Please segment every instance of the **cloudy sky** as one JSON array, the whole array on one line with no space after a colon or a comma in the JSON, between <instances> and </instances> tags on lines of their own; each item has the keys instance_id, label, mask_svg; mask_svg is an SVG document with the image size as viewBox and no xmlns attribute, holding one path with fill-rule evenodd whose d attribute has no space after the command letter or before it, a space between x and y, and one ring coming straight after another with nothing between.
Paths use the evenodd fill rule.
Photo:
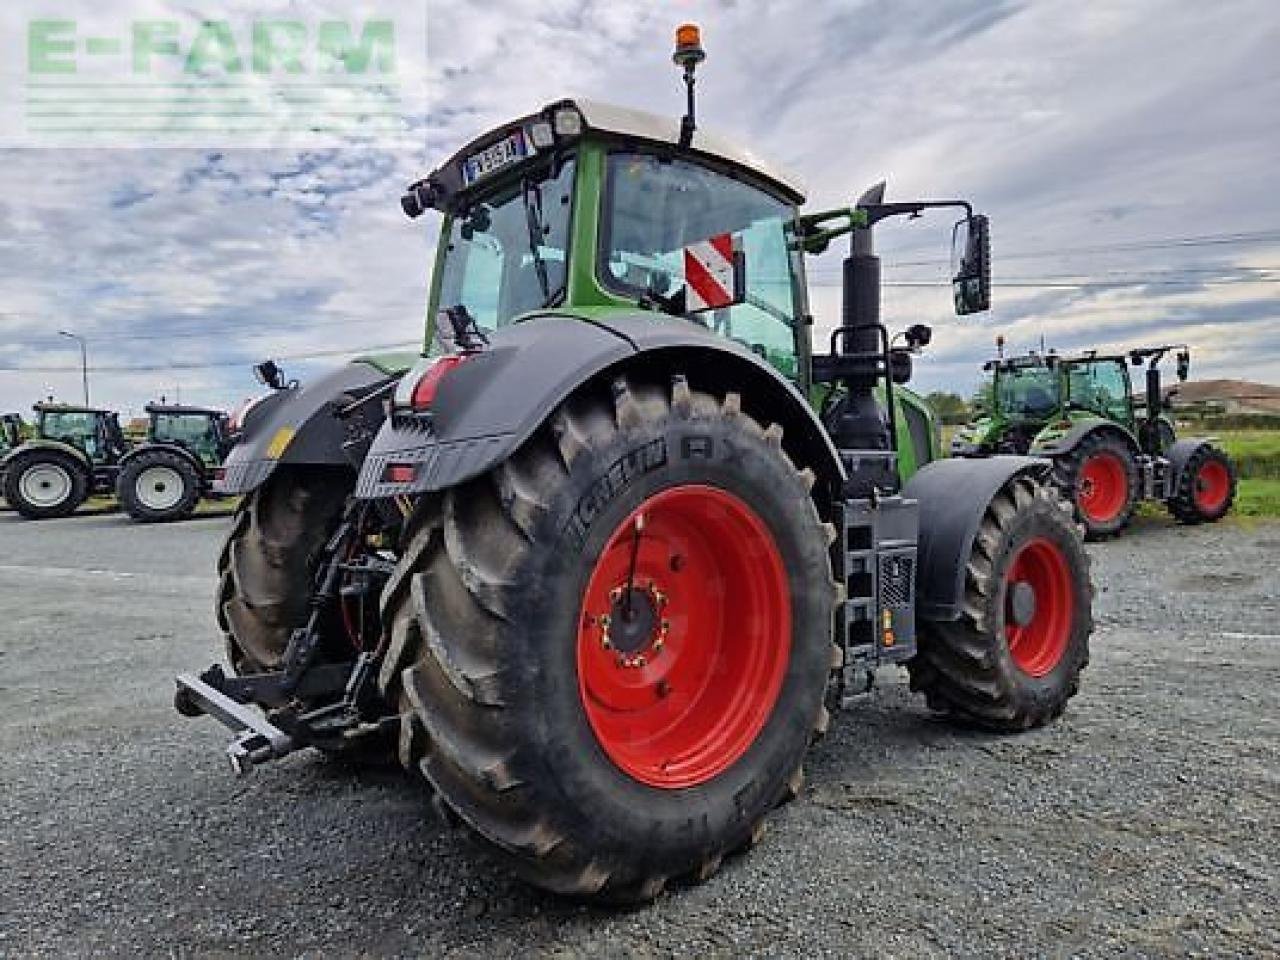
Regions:
<instances>
[{"instance_id":1,"label":"cloudy sky","mask_svg":"<svg viewBox=\"0 0 1280 960\"><path fill-rule=\"evenodd\" d=\"M40 396L79 397L78 352L57 330L70 329L89 337L94 399L131 412L161 393L195 402L233 404L256 391L247 365L263 357L329 356L285 361L290 374L305 377L364 347L408 343L420 337L435 225L407 221L397 207L403 185L486 127L570 93L673 114L681 112L681 86L669 59L672 27L685 18L701 21L710 57L701 74L701 119L799 173L815 206L852 202L870 183L887 178L890 199L966 196L992 216L997 289L992 313L962 322L950 315L944 263L949 227L945 217L889 224L880 234L890 323L930 322L935 344L916 368L919 387L970 390L998 332L1016 346L1113 346L1186 338L1196 347L1193 374L1280 382L1280 10L1274 0L1094 0L666 0L459 0L428 5L428 70L409 115L410 143L398 149L0 149L0 408L25 410ZM837 319L839 259L830 256L811 264L820 327ZM151 14L167 0L145 0ZM376 2L345 5L375 12Z\"/></svg>"}]
</instances>

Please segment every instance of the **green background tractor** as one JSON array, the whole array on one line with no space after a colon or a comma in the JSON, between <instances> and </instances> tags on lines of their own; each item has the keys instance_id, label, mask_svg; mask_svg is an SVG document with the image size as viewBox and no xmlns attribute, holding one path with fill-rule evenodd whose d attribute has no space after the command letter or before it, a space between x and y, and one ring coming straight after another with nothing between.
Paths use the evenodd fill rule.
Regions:
<instances>
[{"instance_id":1,"label":"green background tractor","mask_svg":"<svg viewBox=\"0 0 1280 960\"><path fill-rule=\"evenodd\" d=\"M245 497L219 561L218 617L231 665L179 676L176 707L186 715L210 714L237 732L227 754L240 772L307 745L338 754L394 745L406 767L424 776L445 808L523 878L558 893L610 902L649 901L671 880L709 878L726 856L757 841L769 811L801 790L804 753L836 709L867 690L877 668L904 664L933 709L965 723L1011 732L1050 722L1077 690L1092 627L1088 557L1040 461L1020 456L936 460L936 425L905 384L929 330L914 326L896 347L880 319L876 224L936 208L960 208L955 304L962 315L989 307L988 222L962 201L885 202L883 183L849 207L802 215L803 190L794 179L697 125L692 79L703 54L695 27L681 28L675 57L687 81L688 109L681 122L587 101L561 100L481 135L409 189L401 204L410 216L442 215L422 358L363 358L301 387L267 375L275 391L252 408L219 489ZM847 237L842 313L834 334L814 345L804 259Z\"/></svg>"},{"instance_id":2,"label":"green background tractor","mask_svg":"<svg viewBox=\"0 0 1280 960\"><path fill-rule=\"evenodd\" d=\"M109 493L113 490L120 460L128 450L116 412L101 409L49 403L35 404L36 418L33 437L9 453L0 464L3 475L4 497L11 506L29 520L69 516L92 493Z\"/></svg>"},{"instance_id":3,"label":"green background tractor","mask_svg":"<svg viewBox=\"0 0 1280 960\"><path fill-rule=\"evenodd\" d=\"M0 458L21 444L25 438L25 425L21 416L15 413L0 414Z\"/></svg>"},{"instance_id":4,"label":"green background tractor","mask_svg":"<svg viewBox=\"0 0 1280 960\"><path fill-rule=\"evenodd\" d=\"M213 481L233 443L227 417L224 411L199 407L148 403L146 408L149 418L147 439L128 453L121 461L116 484L116 494L123 508L133 519L143 522L161 522L184 519L192 514L201 498L211 494Z\"/></svg>"},{"instance_id":5,"label":"green background tractor","mask_svg":"<svg viewBox=\"0 0 1280 960\"><path fill-rule=\"evenodd\" d=\"M984 368L993 374L986 411L952 438L952 456L971 457L1002 453L1021 453L1052 458L1056 483L1075 506L1076 516L1090 538L1101 538L1120 532L1129 524L1137 503L1146 498L1164 502L1173 517L1188 523L1216 521L1228 512L1234 498L1237 477L1228 456L1208 438L1178 439L1161 386L1160 363L1170 352L1176 355L1178 380L1186 380L1191 357L1185 344L1135 348L1122 354L1104 355L1091 351L1078 355L1032 354L989 361ZM1146 364L1145 393L1141 400L1135 398L1128 369Z\"/></svg>"}]
</instances>

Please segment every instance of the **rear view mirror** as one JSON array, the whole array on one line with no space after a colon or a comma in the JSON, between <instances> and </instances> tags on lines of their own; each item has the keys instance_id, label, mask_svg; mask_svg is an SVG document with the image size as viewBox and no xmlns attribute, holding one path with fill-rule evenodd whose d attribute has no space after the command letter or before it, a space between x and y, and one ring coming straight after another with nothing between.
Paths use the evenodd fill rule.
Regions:
<instances>
[{"instance_id":1,"label":"rear view mirror","mask_svg":"<svg viewBox=\"0 0 1280 960\"><path fill-rule=\"evenodd\" d=\"M274 390L283 390L286 386L284 375L280 367L273 360L268 360L254 366L253 370L256 378L262 385Z\"/></svg>"},{"instance_id":2,"label":"rear view mirror","mask_svg":"<svg viewBox=\"0 0 1280 960\"><path fill-rule=\"evenodd\" d=\"M985 311L990 308L991 280L989 221L985 215L973 215L955 224L953 231L952 251L953 287L956 315L963 316Z\"/></svg>"},{"instance_id":3,"label":"rear view mirror","mask_svg":"<svg viewBox=\"0 0 1280 960\"><path fill-rule=\"evenodd\" d=\"M1189 374L1190 359L1189 352L1184 350L1177 354L1177 376L1180 381L1186 381Z\"/></svg>"},{"instance_id":4,"label":"rear view mirror","mask_svg":"<svg viewBox=\"0 0 1280 960\"><path fill-rule=\"evenodd\" d=\"M740 238L726 232L684 248L685 310L690 313L729 307L745 302L747 297L745 256Z\"/></svg>"}]
</instances>

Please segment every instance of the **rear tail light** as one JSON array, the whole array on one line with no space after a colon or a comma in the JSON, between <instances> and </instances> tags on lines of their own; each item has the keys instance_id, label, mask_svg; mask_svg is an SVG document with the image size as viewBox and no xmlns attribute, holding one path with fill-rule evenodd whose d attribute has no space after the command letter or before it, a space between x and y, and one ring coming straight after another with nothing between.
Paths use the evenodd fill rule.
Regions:
<instances>
[{"instance_id":1,"label":"rear tail light","mask_svg":"<svg viewBox=\"0 0 1280 960\"><path fill-rule=\"evenodd\" d=\"M416 412L424 412L430 409L434 402L439 388L445 377L468 358L464 355L449 355L432 360L425 360L413 368L401 382L396 392L395 405L401 408L409 408Z\"/></svg>"},{"instance_id":2,"label":"rear tail light","mask_svg":"<svg viewBox=\"0 0 1280 960\"><path fill-rule=\"evenodd\" d=\"M382 478L383 483L400 484L412 483L415 479L418 468L413 464L407 464L389 463L384 470Z\"/></svg>"}]
</instances>

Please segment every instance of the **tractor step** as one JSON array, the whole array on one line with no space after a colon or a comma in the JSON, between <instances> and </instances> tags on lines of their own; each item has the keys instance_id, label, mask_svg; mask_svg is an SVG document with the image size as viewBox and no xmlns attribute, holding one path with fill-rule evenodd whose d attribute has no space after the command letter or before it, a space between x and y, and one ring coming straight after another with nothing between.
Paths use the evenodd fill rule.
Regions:
<instances>
[{"instance_id":1,"label":"tractor step","mask_svg":"<svg viewBox=\"0 0 1280 960\"><path fill-rule=\"evenodd\" d=\"M841 705L871 689L876 668L910 659L916 653L915 590L919 515L917 502L897 496L846 500L841 508L840 551L845 598L837 610L838 637L844 653L844 666L840 681Z\"/></svg>"},{"instance_id":2,"label":"tractor step","mask_svg":"<svg viewBox=\"0 0 1280 960\"><path fill-rule=\"evenodd\" d=\"M178 710L186 715L207 714L239 734L227 749L228 759L235 773L242 776L251 771L254 766L282 757L298 749L298 743L289 735L271 723L253 708L238 702L199 678L186 673L176 677L177 691L175 699Z\"/></svg>"}]
</instances>

